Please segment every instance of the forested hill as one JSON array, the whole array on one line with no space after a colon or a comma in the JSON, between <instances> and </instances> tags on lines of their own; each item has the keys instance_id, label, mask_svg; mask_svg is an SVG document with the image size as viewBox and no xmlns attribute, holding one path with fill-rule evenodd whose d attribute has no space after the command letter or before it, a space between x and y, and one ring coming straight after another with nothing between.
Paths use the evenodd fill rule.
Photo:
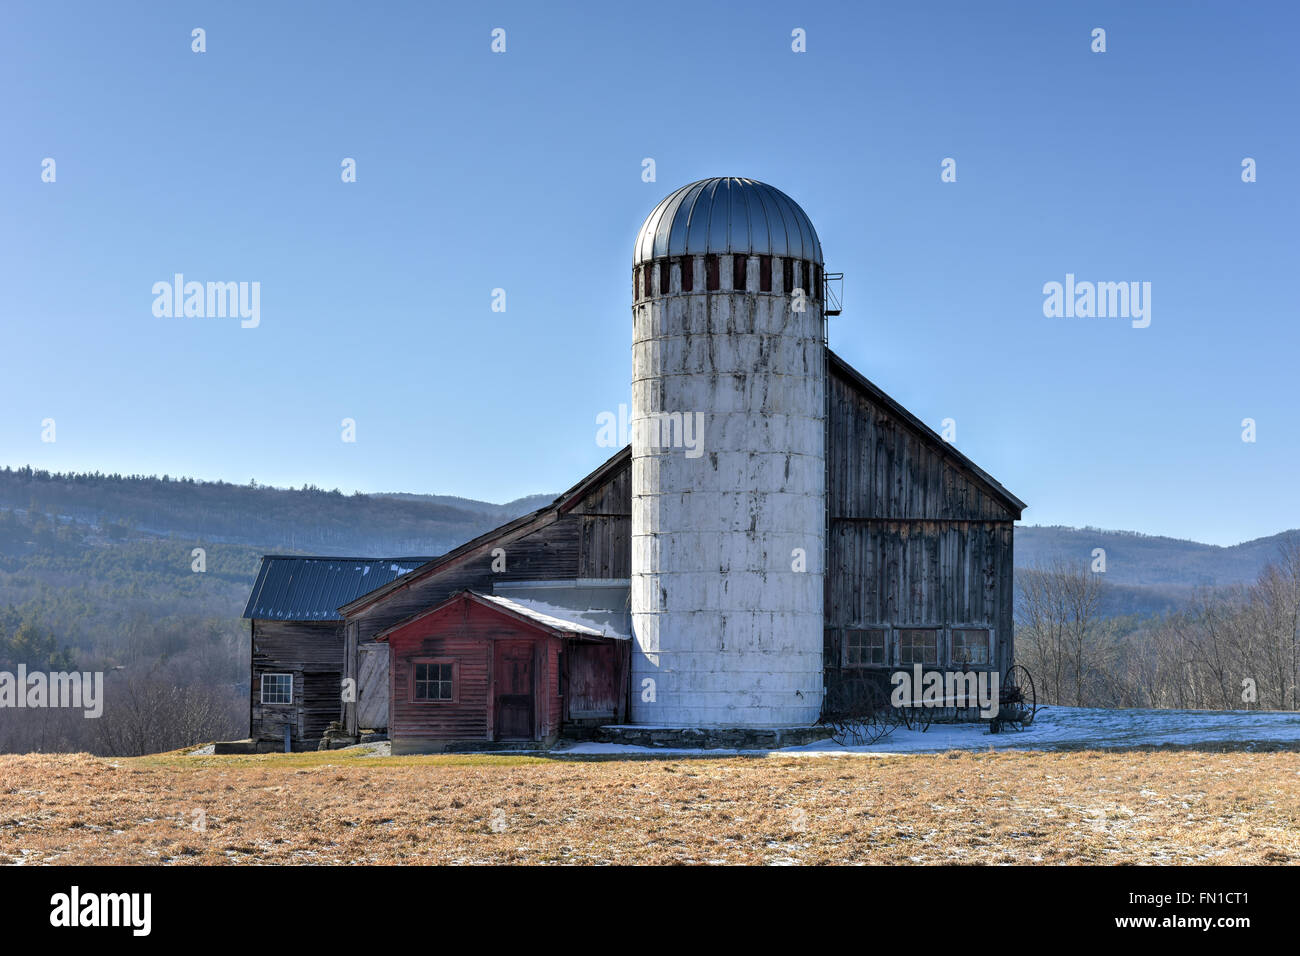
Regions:
<instances>
[{"instance_id":1,"label":"forested hill","mask_svg":"<svg viewBox=\"0 0 1300 956\"><path fill-rule=\"evenodd\" d=\"M56 474L24 468L0 470L0 509L49 516L54 522L98 528L110 540L157 536L246 545L271 550L347 555L439 554L472 537L553 500L554 495L537 495L500 505L463 498L420 495L346 495L309 486L292 489L198 481L188 478L86 474Z\"/></svg>"},{"instance_id":2,"label":"forested hill","mask_svg":"<svg viewBox=\"0 0 1300 956\"><path fill-rule=\"evenodd\" d=\"M554 494L536 495L501 505L459 498L410 494L350 495L314 488L286 489L162 477L51 474L26 468L0 470L0 671L25 662L29 667L110 669L137 688L141 700L185 686L220 718L218 734L246 732L248 655L247 625L239 619L263 554L278 552L387 556L436 555L554 499ZM1105 548L1107 560L1101 614L1136 621L1179 608L1198 587L1249 583L1278 553L1281 535L1226 548L1122 532L1030 526L1016 530L1016 559L1024 580L1029 567L1061 562L1077 566L1090 560L1094 548ZM12 721L0 726L0 750L104 747L73 726L57 744L45 738L48 728L22 727ZM206 564L201 573L194 565L194 548L203 548ZM150 738L154 750L186 742ZM113 726L108 720L94 722L104 734Z\"/></svg>"}]
</instances>

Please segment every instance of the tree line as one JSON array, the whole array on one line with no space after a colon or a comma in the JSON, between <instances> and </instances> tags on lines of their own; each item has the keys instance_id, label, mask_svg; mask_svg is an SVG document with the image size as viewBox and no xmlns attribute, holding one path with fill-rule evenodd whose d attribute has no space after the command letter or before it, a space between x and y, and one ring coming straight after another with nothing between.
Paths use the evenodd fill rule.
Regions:
<instances>
[{"instance_id":1,"label":"tree line","mask_svg":"<svg viewBox=\"0 0 1300 956\"><path fill-rule=\"evenodd\" d=\"M1284 537L1276 560L1266 565L1252 584L1198 590L1186 607L1158 617L1142 619L1106 617L1100 613L1107 587L1104 574L1093 572L1087 564L1056 560L1018 571L1015 644L1017 661L1031 670L1041 701L1065 706L1300 710L1300 533Z\"/></svg>"}]
</instances>

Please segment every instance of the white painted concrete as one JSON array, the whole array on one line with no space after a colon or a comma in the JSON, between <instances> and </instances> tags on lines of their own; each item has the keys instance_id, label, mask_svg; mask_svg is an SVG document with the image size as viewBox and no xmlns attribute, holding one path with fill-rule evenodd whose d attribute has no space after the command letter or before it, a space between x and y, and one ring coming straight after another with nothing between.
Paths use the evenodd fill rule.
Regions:
<instances>
[{"instance_id":1,"label":"white painted concrete","mask_svg":"<svg viewBox=\"0 0 1300 956\"><path fill-rule=\"evenodd\" d=\"M719 265L722 290L706 293L703 257L695 257L695 292L682 294L679 268L672 267L667 294L634 304L632 436L632 539L631 606L634 637L632 723L681 727L759 727L808 725L819 716L823 682L823 575L825 503L825 361L821 304L806 300L806 312L793 311L778 268L773 268L773 292L758 292L758 259L748 256L746 289L731 289L732 256L721 255ZM651 447L651 417L663 412L704 413L699 457L690 457L685 447ZM807 570L793 570L794 549L803 549ZM643 699L644 681L652 680L654 700ZM798 265L795 286L805 283Z\"/></svg>"}]
</instances>

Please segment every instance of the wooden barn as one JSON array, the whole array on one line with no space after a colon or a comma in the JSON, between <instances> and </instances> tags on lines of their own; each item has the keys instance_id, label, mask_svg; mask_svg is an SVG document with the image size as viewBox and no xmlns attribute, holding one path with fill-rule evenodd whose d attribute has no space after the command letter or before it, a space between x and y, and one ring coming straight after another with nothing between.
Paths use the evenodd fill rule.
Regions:
<instances>
[{"instance_id":1,"label":"wooden barn","mask_svg":"<svg viewBox=\"0 0 1300 956\"><path fill-rule=\"evenodd\" d=\"M827 535L824 661L827 694L834 699L839 683L853 674L876 674L883 688L890 672L920 664L924 670L973 669L1006 672L1014 658L1013 612L1014 594L1013 528L1026 505L828 348L827 405ZM946 716L975 717L973 711Z\"/></svg>"},{"instance_id":2,"label":"wooden barn","mask_svg":"<svg viewBox=\"0 0 1300 956\"><path fill-rule=\"evenodd\" d=\"M539 710L526 739L542 744L559 733L574 737L625 719L631 630L629 617L630 451L625 448L549 505L499 527L338 608L343 620L345 675L356 678L357 701L344 705L344 727L353 734L366 727L387 726L396 750L477 746L518 740L517 726L502 721L499 700L481 700L473 722L430 725L408 722L412 712L408 673L397 679L398 653L425 654L423 641L445 648L455 673L480 679L495 643L549 647L560 655L557 674L539 655L533 666L534 706L538 708L554 689L561 691L557 723ZM492 693L505 686L491 663ZM543 631L548 641L537 644ZM462 618L450 612L460 607Z\"/></svg>"},{"instance_id":3,"label":"wooden barn","mask_svg":"<svg viewBox=\"0 0 1300 956\"><path fill-rule=\"evenodd\" d=\"M389 628L376 637L391 647L389 732L395 753L412 753L501 742L509 746L554 745L566 721L593 715L610 722L622 721L630 637L557 617L508 598L463 590L434 607Z\"/></svg>"},{"instance_id":4,"label":"wooden barn","mask_svg":"<svg viewBox=\"0 0 1300 956\"><path fill-rule=\"evenodd\" d=\"M329 723L340 719L345 653L342 618L337 607L429 561L426 557L388 559L265 555L242 617L250 620L251 654L249 732L261 750L283 750L287 742L293 750L315 750Z\"/></svg>"},{"instance_id":5,"label":"wooden barn","mask_svg":"<svg viewBox=\"0 0 1300 956\"><path fill-rule=\"evenodd\" d=\"M245 615L253 619L252 733L264 741L282 741L287 723L295 746L312 747L329 722L341 718L348 733L387 729L396 752L548 745L560 737L580 737L629 718L629 657L636 650L630 620L631 452L625 447L555 501L433 559L267 558ZM828 348L824 678L829 696L848 676L876 675L883 685L891 671L920 664L924 670L983 669L1005 672L1013 660L1013 529L1024 503ZM356 700L339 700L339 678L355 680Z\"/></svg>"}]
</instances>

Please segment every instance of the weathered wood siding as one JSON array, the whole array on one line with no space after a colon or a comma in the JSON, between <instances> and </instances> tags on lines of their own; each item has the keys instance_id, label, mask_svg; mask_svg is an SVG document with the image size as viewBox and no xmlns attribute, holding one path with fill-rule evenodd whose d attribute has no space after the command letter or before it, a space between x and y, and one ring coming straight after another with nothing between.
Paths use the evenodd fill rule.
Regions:
<instances>
[{"instance_id":1,"label":"weathered wood siding","mask_svg":"<svg viewBox=\"0 0 1300 956\"><path fill-rule=\"evenodd\" d=\"M357 713L356 720L359 728L376 730L388 727L389 695L388 656L389 649L386 643L371 642L357 646Z\"/></svg>"},{"instance_id":2,"label":"weathered wood siding","mask_svg":"<svg viewBox=\"0 0 1300 956\"><path fill-rule=\"evenodd\" d=\"M571 644L568 653L566 682L567 688L566 717L570 719L589 719L594 718L615 719L619 709L618 656L621 646L611 642L600 644Z\"/></svg>"},{"instance_id":3,"label":"weathered wood siding","mask_svg":"<svg viewBox=\"0 0 1300 956\"><path fill-rule=\"evenodd\" d=\"M395 591L370 607L360 609L351 619L357 622L359 642L364 642L403 619L435 605L463 588L490 591L494 581L557 580L584 577L610 579L630 576L631 495L629 465L612 473L604 483L591 489L568 512L547 511L533 525L519 529L516 536L485 542L479 549L449 563L446 568ZM505 570L493 571L494 549L504 549Z\"/></svg>"},{"instance_id":4,"label":"weathered wood siding","mask_svg":"<svg viewBox=\"0 0 1300 956\"><path fill-rule=\"evenodd\" d=\"M357 646L372 640L376 635L404 619L436 605L464 588L490 592L494 582L586 578L617 579L630 577L631 485L629 463L613 471L562 513L558 508L544 513L535 522L448 563L444 569L389 594L380 601L351 615L348 624L355 629ZM505 569L493 571L495 548L505 550ZM354 707L347 717L349 731L359 728ZM350 672L357 668L357 652L349 651Z\"/></svg>"},{"instance_id":5,"label":"weathered wood siding","mask_svg":"<svg viewBox=\"0 0 1300 956\"><path fill-rule=\"evenodd\" d=\"M842 675L844 629L882 626L895 635L899 627L935 628L941 630L940 669L946 668L951 629L963 625L991 630L995 665L1004 670L1013 653L1013 526L1016 515L986 484L950 457L933 436L923 435L843 377L832 373L828 382L828 511L825 662L828 692Z\"/></svg>"},{"instance_id":6,"label":"weathered wood siding","mask_svg":"<svg viewBox=\"0 0 1300 956\"><path fill-rule=\"evenodd\" d=\"M343 622L290 622L254 620L252 624L252 662L250 704L250 736L262 740L283 742L285 723L290 725L292 746L296 750L314 750L329 723L339 719L342 707L341 681L344 657ZM261 676L267 673L293 674L293 703L288 705L262 704L261 699Z\"/></svg>"},{"instance_id":7,"label":"weathered wood siding","mask_svg":"<svg viewBox=\"0 0 1300 956\"><path fill-rule=\"evenodd\" d=\"M395 751L408 752L439 748L455 742L469 743L496 740L495 646L497 642L524 642L533 646L533 723L535 740L553 739L558 733L562 715L558 670L562 641L534 627L505 618L471 601L461 601L409 623L390 633L390 695L389 732ZM449 659L457 664L456 699L452 702L416 702L410 698L413 664L420 659Z\"/></svg>"}]
</instances>

